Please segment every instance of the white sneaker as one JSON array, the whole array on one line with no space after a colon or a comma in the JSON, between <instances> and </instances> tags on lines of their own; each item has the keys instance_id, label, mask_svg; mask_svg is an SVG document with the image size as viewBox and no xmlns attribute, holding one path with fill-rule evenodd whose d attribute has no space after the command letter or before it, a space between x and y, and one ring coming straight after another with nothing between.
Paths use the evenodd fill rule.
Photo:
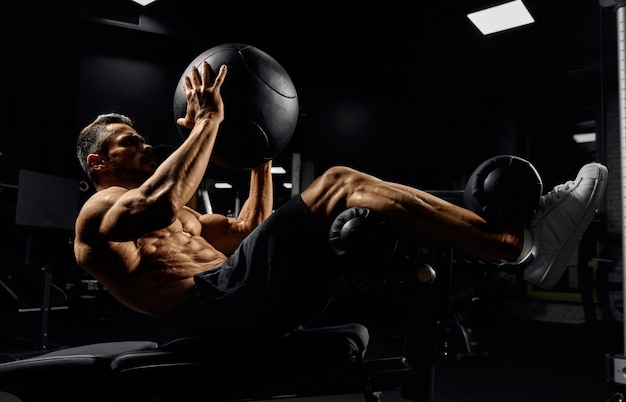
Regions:
<instances>
[{"instance_id":1,"label":"white sneaker","mask_svg":"<svg viewBox=\"0 0 626 402\"><path fill-rule=\"evenodd\" d=\"M562 276L582 236L591 222L597 210L605 192L608 174L608 169L600 163L588 163L581 168L575 180L557 186L547 194L541 197L540 204L530 223L533 239L533 245L530 253L531 261L524 271L524 280L544 289L551 289L556 285Z\"/></svg>"}]
</instances>

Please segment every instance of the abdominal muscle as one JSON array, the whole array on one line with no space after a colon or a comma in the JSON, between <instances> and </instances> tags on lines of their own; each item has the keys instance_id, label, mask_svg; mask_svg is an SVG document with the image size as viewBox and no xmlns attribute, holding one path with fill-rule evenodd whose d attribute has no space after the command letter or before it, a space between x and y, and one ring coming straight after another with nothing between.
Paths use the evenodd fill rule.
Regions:
<instances>
[{"instance_id":1,"label":"abdominal muscle","mask_svg":"<svg viewBox=\"0 0 626 402\"><path fill-rule=\"evenodd\" d=\"M109 289L114 297L131 308L146 315L162 318L171 318L180 308L185 306L189 299L190 292L194 285L193 276L197 273L215 268L223 263L226 258L224 254L218 251L199 235L193 235L183 230L179 220L167 228L149 234L128 245L136 249L138 260L134 268L129 272L128 266L124 271L126 277L110 277L102 283Z\"/></svg>"}]
</instances>

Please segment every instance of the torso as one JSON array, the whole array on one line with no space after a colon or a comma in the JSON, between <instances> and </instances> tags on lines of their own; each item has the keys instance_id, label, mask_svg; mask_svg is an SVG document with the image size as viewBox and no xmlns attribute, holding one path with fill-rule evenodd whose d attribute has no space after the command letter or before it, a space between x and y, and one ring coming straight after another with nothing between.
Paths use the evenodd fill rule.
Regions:
<instances>
[{"instance_id":1,"label":"torso","mask_svg":"<svg viewBox=\"0 0 626 402\"><path fill-rule=\"evenodd\" d=\"M137 311L152 316L166 318L174 313L187 302L190 291L194 285L193 276L197 273L217 267L226 259L225 255L217 250L200 236L200 222L190 211L183 210L176 221L167 228L150 233L134 241L125 242L95 241L80 236L81 231L78 226L75 248L78 264L105 286L112 295L121 302Z\"/></svg>"}]
</instances>

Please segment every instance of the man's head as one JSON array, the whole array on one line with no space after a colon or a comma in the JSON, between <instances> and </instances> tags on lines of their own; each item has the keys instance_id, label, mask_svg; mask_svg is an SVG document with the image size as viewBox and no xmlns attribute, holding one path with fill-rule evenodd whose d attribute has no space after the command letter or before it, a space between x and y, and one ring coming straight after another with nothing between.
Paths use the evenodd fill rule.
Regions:
<instances>
[{"instance_id":1,"label":"man's head","mask_svg":"<svg viewBox=\"0 0 626 402\"><path fill-rule=\"evenodd\" d=\"M78 136L76 146L77 156L82 168L88 176L96 185L100 184L105 174L123 182L141 183L152 174L156 165L151 153L152 147L144 143L144 139L134 130L132 120L126 116L115 113L99 115L95 120L83 129Z\"/></svg>"}]
</instances>

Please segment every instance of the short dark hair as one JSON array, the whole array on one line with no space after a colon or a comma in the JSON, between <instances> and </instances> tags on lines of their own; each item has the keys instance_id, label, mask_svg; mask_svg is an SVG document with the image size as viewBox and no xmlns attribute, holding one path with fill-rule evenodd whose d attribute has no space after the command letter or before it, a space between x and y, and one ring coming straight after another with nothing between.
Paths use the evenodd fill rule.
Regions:
<instances>
[{"instance_id":1,"label":"short dark hair","mask_svg":"<svg viewBox=\"0 0 626 402\"><path fill-rule=\"evenodd\" d=\"M116 113L101 114L91 123L81 130L77 138L76 147L77 157L81 166L84 171L93 182L96 182L91 168L87 162L87 158L89 154L100 152L104 142L110 133L106 126L110 124L119 123L123 123L132 127L133 123L131 119L124 115Z\"/></svg>"}]
</instances>

